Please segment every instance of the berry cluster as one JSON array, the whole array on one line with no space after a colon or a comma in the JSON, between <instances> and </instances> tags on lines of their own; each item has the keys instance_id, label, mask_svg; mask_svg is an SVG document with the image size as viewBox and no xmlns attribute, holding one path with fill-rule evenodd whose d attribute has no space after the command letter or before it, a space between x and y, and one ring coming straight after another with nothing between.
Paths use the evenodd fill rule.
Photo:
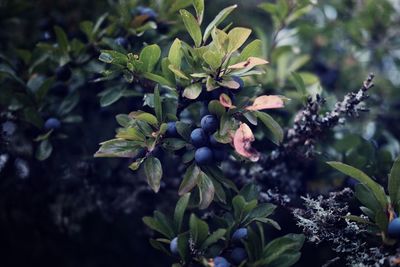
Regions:
<instances>
[{"instance_id":1,"label":"berry cluster","mask_svg":"<svg viewBox=\"0 0 400 267\"><path fill-rule=\"evenodd\" d=\"M195 155L195 160L196 164L201 165L208 165L213 163L214 161L219 162L225 159L227 155L225 150L223 149L223 145L215 139L214 134L217 131L219 123L218 119L213 115L205 115L201 120L201 128L195 128L191 133L190 138L192 145L196 148Z\"/></svg>"}]
</instances>

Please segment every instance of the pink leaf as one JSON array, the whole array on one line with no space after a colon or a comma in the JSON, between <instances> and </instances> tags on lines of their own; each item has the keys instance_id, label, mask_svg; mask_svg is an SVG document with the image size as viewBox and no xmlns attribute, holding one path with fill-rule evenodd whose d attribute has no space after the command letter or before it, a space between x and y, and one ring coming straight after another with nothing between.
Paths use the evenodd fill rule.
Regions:
<instances>
[{"instance_id":1,"label":"pink leaf","mask_svg":"<svg viewBox=\"0 0 400 267\"><path fill-rule=\"evenodd\" d=\"M284 103L282 99L278 96L274 95L268 95L270 96L264 95L256 98L252 105L248 107L245 108L248 110L254 111L256 110L271 109L280 108L284 107Z\"/></svg>"},{"instance_id":2,"label":"pink leaf","mask_svg":"<svg viewBox=\"0 0 400 267\"><path fill-rule=\"evenodd\" d=\"M263 59L255 57L249 57L246 61L240 62L236 64L232 65L227 68L232 69L241 69L246 68L250 69L256 66L261 65L268 64L269 62Z\"/></svg>"},{"instance_id":3,"label":"pink leaf","mask_svg":"<svg viewBox=\"0 0 400 267\"><path fill-rule=\"evenodd\" d=\"M233 105L231 99L228 95L223 93L223 94L220 95L219 100L222 106L226 107L227 108L233 108L237 107Z\"/></svg>"},{"instance_id":4,"label":"pink leaf","mask_svg":"<svg viewBox=\"0 0 400 267\"><path fill-rule=\"evenodd\" d=\"M251 147L251 143L255 140L254 136L250 128L247 124L243 123L241 123L239 128L236 130L233 141L236 152L242 156L247 158L254 162L258 161L260 157L260 153L258 151Z\"/></svg>"}]
</instances>

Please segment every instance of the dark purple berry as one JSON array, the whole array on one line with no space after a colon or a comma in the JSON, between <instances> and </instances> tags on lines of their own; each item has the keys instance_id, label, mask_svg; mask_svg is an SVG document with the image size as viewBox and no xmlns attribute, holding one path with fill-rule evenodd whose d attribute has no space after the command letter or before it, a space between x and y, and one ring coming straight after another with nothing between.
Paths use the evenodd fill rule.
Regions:
<instances>
[{"instance_id":1,"label":"dark purple berry","mask_svg":"<svg viewBox=\"0 0 400 267\"><path fill-rule=\"evenodd\" d=\"M201 126L204 131L209 134L212 133L214 133L218 128L219 123L217 118L213 115L205 115L201 120Z\"/></svg>"},{"instance_id":2,"label":"dark purple berry","mask_svg":"<svg viewBox=\"0 0 400 267\"><path fill-rule=\"evenodd\" d=\"M209 165L213 163L213 154L210 148L206 147L200 147L202 148L198 148L195 152L195 158L196 164L201 165Z\"/></svg>"}]
</instances>

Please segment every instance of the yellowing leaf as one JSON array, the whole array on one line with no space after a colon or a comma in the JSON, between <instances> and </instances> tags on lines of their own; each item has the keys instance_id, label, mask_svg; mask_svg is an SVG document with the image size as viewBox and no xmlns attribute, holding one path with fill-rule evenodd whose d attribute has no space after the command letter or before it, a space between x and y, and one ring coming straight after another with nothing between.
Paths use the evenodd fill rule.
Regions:
<instances>
[{"instance_id":1,"label":"yellowing leaf","mask_svg":"<svg viewBox=\"0 0 400 267\"><path fill-rule=\"evenodd\" d=\"M240 155L249 159L254 162L258 161L260 157L260 153L258 151L251 147L251 143L255 140L254 136L250 128L247 124L243 123L241 123L239 128L236 130L233 141L236 152Z\"/></svg>"},{"instance_id":2,"label":"yellowing leaf","mask_svg":"<svg viewBox=\"0 0 400 267\"><path fill-rule=\"evenodd\" d=\"M228 52L233 52L240 48L246 41L250 35L251 34L251 30L246 28L236 27L238 28L233 28L228 34L228 41L229 39L228 48Z\"/></svg>"},{"instance_id":3,"label":"yellowing leaf","mask_svg":"<svg viewBox=\"0 0 400 267\"><path fill-rule=\"evenodd\" d=\"M240 62L236 64L232 65L227 68L232 69L241 69L245 68L250 69L256 66L261 65L268 64L269 62L263 59L255 57L249 57L246 61Z\"/></svg>"},{"instance_id":4,"label":"yellowing leaf","mask_svg":"<svg viewBox=\"0 0 400 267\"><path fill-rule=\"evenodd\" d=\"M268 95L270 96L264 95L256 98L252 105L248 107L245 108L248 110L254 111L256 110L271 109L280 108L284 107L284 103L282 99L278 96L274 95Z\"/></svg>"},{"instance_id":5,"label":"yellowing leaf","mask_svg":"<svg viewBox=\"0 0 400 267\"><path fill-rule=\"evenodd\" d=\"M193 99L195 99L201 94L202 88L201 84L197 83L196 84L192 84L185 88L184 93L183 91L183 96L189 99L195 100Z\"/></svg>"}]
</instances>

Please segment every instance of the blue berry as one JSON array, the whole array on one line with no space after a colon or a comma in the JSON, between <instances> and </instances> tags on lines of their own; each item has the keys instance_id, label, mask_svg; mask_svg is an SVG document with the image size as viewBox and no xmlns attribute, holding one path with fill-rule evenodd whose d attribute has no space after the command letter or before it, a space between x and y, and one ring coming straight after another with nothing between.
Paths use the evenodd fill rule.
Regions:
<instances>
[{"instance_id":1,"label":"blue berry","mask_svg":"<svg viewBox=\"0 0 400 267\"><path fill-rule=\"evenodd\" d=\"M218 148L223 147L223 144L218 142L215 138L213 134L209 136L209 142L212 147Z\"/></svg>"},{"instance_id":2,"label":"blue berry","mask_svg":"<svg viewBox=\"0 0 400 267\"><path fill-rule=\"evenodd\" d=\"M150 21L151 20L155 20L157 17L158 15L152 8L140 6L138 8L137 6L137 11L138 11L140 15L144 15L148 17Z\"/></svg>"},{"instance_id":3,"label":"blue berry","mask_svg":"<svg viewBox=\"0 0 400 267\"><path fill-rule=\"evenodd\" d=\"M198 165L208 165L213 163L213 154L211 150L207 147L200 147L202 148L198 148L195 152L195 160Z\"/></svg>"},{"instance_id":4,"label":"blue berry","mask_svg":"<svg viewBox=\"0 0 400 267\"><path fill-rule=\"evenodd\" d=\"M389 223L387 231L389 236L395 238L400 238L400 218L395 218Z\"/></svg>"},{"instance_id":5,"label":"blue berry","mask_svg":"<svg viewBox=\"0 0 400 267\"><path fill-rule=\"evenodd\" d=\"M191 140L191 143L197 148L201 147L206 146L208 142L208 138L206 134L202 128L197 128L192 131L190 136Z\"/></svg>"},{"instance_id":6,"label":"blue berry","mask_svg":"<svg viewBox=\"0 0 400 267\"><path fill-rule=\"evenodd\" d=\"M214 267L229 267L231 266L230 263L223 257L219 256L214 258Z\"/></svg>"},{"instance_id":7,"label":"blue berry","mask_svg":"<svg viewBox=\"0 0 400 267\"><path fill-rule=\"evenodd\" d=\"M61 123L58 119L54 118L51 118L47 119L44 125L44 128L47 130L51 130L51 129L55 130L61 127Z\"/></svg>"},{"instance_id":8,"label":"blue berry","mask_svg":"<svg viewBox=\"0 0 400 267\"><path fill-rule=\"evenodd\" d=\"M241 228L237 229L233 234L232 237L232 241L236 242L237 241L241 241L239 240L247 238L248 234L248 230L245 228Z\"/></svg>"},{"instance_id":9,"label":"blue berry","mask_svg":"<svg viewBox=\"0 0 400 267\"><path fill-rule=\"evenodd\" d=\"M56 69L56 76L57 80L61 81L65 81L69 80L72 74L71 70L68 65L64 65L59 67Z\"/></svg>"},{"instance_id":10,"label":"blue berry","mask_svg":"<svg viewBox=\"0 0 400 267\"><path fill-rule=\"evenodd\" d=\"M114 41L114 43L118 46L125 48L129 47L128 46L128 42L126 38L122 37L117 37Z\"/></svg>"},{"instance_id":11,"label":"blue berry","mask_svg":"<svg viewBox=\"0 0 400 267\"><path fill-rule=\"evenodd\" d=\"M171 253L177 255L178 253L178 238L176 237L172 239L170 245L170 249Z\"/></svg>"},{"instance_id":12,"label":"blue berry","mask_svg":"<svg viewBox=\"0 0 400 267\"><path fill-rule=\"evenodd\" d=\"M245 250L245 249L238 247L239 248L234 248L231 253L230 257L233 263L237 265L238 265L243 262L243 261L247 259L247 254Z\"/></svg>"},{"instance_id":13,"label":"blue berry","mask_svg":"<svg viewBox=\"0 0 400 267\"><path fill-rule=\"evenodd\" d=\"M176 128L176 122L168 122L167 125L168 127L166 133L167 137L178 137L179 135Z\"/></svg>"},{"instance_id":14,"label":"blue berry","mask_svg":"<svg viewBox=\"0 0 400 267\"><path fill-rule=\"evenodd\" d=\"M214 133L218 128L218 120L215 116L211 115L205 115L201 120L201 127L205 132L211 134L209 133Z\"/></svg>"}]
</instances>

